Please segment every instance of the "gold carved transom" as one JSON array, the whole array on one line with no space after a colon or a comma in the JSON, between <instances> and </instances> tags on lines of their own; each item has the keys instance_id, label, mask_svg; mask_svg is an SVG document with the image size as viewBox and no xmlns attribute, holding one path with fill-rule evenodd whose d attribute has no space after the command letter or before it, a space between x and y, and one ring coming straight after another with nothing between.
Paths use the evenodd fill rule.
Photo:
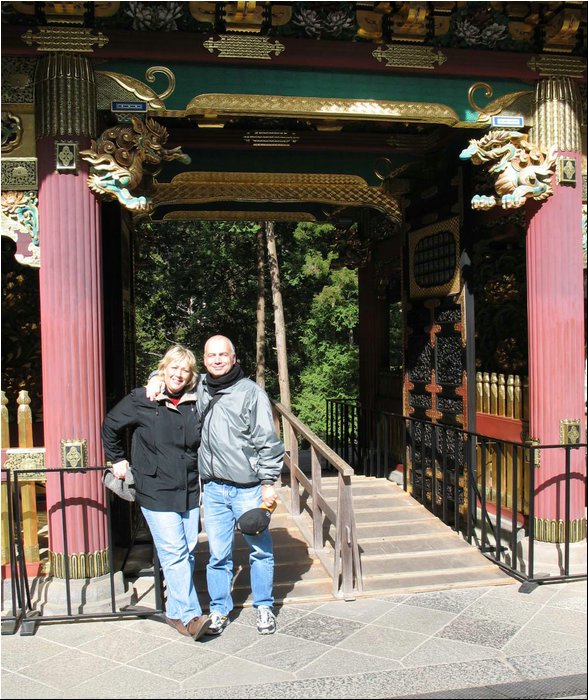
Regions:
<instances>
[{"instance_id":1,"label":"gold carved transom","mask_svg":"<svg viewBox=\"0 0 588 700\"><path fill-rule=\"evenodd\" d=\"M381 188L369 186L364 179L358 176L331 174L267 173L188 172L177 175L170 183L158 183L153 199L154 210L161 206L176 205L179 209L183 206L218 201L251 202L295 202L320 203L344 207L352 206L373 208L383 213L398 224L401 220L401 212L397 200ZM257 218L250 211L247 218Z\"/></svg>"}]
</instances>

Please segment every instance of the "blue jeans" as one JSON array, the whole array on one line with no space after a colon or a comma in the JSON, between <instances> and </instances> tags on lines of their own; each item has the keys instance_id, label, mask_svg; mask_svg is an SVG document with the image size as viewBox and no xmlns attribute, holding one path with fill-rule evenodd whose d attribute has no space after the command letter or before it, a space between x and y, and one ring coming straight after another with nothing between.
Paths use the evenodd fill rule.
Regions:
<instances>
[{"instance_id":1,"label":"blue jeans","mask_svg":"<svg viewBox=\"0 0 588 700\"><path fill-rule=\"evenodd\" d=\"M185 625L193 618L203 614L198 598L194 582L194 572L195 562L194 551L197 545L200 522L200 507L183 512L159 512L140 507L151 532L161 565L166 585L166 617L181 620Z\"/></svg>"},{"instance_id":2,"label":"blue jeans","mask_svg":"<svg viewBox=\"0 0 588 700\"><path fill-rule=\"evenodd\" d=\"M236 521L246 511L261 506L261 485L245 488L241 488L209 481L204 486L203 498L204 524L209 543L210 557L207 567L207 584L210 597L210 610L227 616L234 607L231 592L233 580L233 555L234 533ZM274 605L273 590L274 561L272 539L268 528L259 534L254 536L243 535L249 549L250 574L253 602L254 607Z\"/></svg>"}]
</instances>

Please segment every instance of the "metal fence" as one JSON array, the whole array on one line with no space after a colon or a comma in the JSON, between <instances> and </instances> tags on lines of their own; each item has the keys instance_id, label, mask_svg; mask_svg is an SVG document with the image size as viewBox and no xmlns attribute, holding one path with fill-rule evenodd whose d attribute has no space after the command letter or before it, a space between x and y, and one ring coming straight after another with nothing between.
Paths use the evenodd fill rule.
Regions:
<instances>
[{"instance_id":1,"label":"metal fence","mask_svg":"<svg viewBox=\"0 0 588 700\"><path fill-rule=\"evenodd\" d=\"M33 576L28 572L24 532L28 515L23 510L23 487L27 483L16 470L2 469L3 533L3 544L6 543L8 561L2 566L2 634L14 634L20 629L20 635L33 635L38 624L49 622L132 617L149 617L162 614L164 610L163 581L156 550L153 546L153 573L153 577L154 607L137 606L129 602L130 596L124 576L124 567L135 537L121 562L115 560L115 545L112 528L112 511L111 500L117 497L106 491L104 500L106 505L106 545L103 566L105 572L100 581L105 597L92 604L89 589L92 584L89 579L76 577L69 566L72 559L67 547L72 526L69 522L67 508L80 507L80 499L66 498L68 480L74 478L89 478L92 472L103 472L104 467L88 467L83 469L68 468L49 470L33 469L27 471L27 479L41 478L50 473L55 487L59 489L54 499L60 510L60 525L63 536L63 569L56 578L50 570ZM58 604L48 605L48 587L43 584L54 584L59 587Z\"/></svg>"},{"instance_id":2,"label":"metal fence","mask_svg":"<svg viewBox=\"0 0 588 700\"><path fill-rule=\"evenodd\" d=\"M476 545L485 556L520 580L539 583L586 578L585 549L576 556L575 550L586 537L586 514L576 522L570 522L572 483L585 499L586 487L587 443L543 445L508 441L449 426L386 412L365 411L354 401L329 400L327 404L327 444L350 464L356 473L387 478L400 467L403 488L445 523L461 533L468 542ZM555 456L561 466L560 488L562 506L557 529L545 542L545 531L537 532L543 525L536 516L536 466ZM545 570L544 557L547 544L556 560L553 570ZM583 465L581 469L574 468L572 462Z\"/></svg>"}]
</instances>

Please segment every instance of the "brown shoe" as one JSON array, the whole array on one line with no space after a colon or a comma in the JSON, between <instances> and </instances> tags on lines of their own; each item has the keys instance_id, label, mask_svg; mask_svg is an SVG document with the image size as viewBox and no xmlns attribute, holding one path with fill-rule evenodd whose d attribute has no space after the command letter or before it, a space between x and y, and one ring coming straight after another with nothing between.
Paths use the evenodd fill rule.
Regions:
<instances>
[{"instance_id":1,"label":"brown shoe","mask_svg":"<svg viewBox=\"0 0 588 700\"><path fill-rule=\"evenodd\" d=\"M166 623L178 631L181 635L186 636L191 636L188 630L181 620L177 619L173 619L166 616L164 616ZM194 618L197 619L199 618Z\"/></svg>"},{"instance_id":2,"label":"brown shoe","mask_svg":"<svg viewBox=\"0 0 588 700\"><path fill-rule=\"evenodd\" d=\"M202 615L199 617L195 617L191 620L188 623L185 627L189 635L192 636L195 641L205 634L206 630L210 627L211 621L208 615Z\"/></svg>"}]
</instances>

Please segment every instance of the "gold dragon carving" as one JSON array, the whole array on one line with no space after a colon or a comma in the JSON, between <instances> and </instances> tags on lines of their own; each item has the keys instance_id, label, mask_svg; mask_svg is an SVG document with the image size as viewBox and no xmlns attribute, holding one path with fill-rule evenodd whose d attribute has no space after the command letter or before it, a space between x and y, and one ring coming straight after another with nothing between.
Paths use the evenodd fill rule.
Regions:
<instances>
[{"instance_id":1,"label":"gold dragon carving","mask_svg":"<svg viewBox=\"0 0 588 700\"><path fill-rule=\"evenodd\" d=\"M180 147L170 149L164 148L168 138L168 130L150 117L144 121L135 116L130 116L131 124L118 125L105 130L97 140L91 142L91 148L80 152L80 156L92 165L91 173L87 182L89 188L94 192L107 198L118 200L122 206L131 211L145 213L152 210L153 204L150 198L144 194L149 188L156 173L156 168L163 161L177 160L188 165L192 161L187 154L182 153Z\"/></svg>"},{"instance_id":2,"label":"gold dragon carving","mask_svg":"<svg viewBox=\"0 0 588 700\"><path fill-rule=\"evenodd\" d=\"M476 194L471 201L472 208L486 210L498 205L505 209L518 208L522 206L530 199L541 201L546 199L554 193L551 182L556 162L556 146L551 147L547 153L527 140L527 135L516 131L495 130L489 132L483 138L470 140L469 146L460 153L460 160L471 160L476 165L497 161L489 168L488 173L496 175L495 188L498 197Z\"/></svg>"}]
</instances>

